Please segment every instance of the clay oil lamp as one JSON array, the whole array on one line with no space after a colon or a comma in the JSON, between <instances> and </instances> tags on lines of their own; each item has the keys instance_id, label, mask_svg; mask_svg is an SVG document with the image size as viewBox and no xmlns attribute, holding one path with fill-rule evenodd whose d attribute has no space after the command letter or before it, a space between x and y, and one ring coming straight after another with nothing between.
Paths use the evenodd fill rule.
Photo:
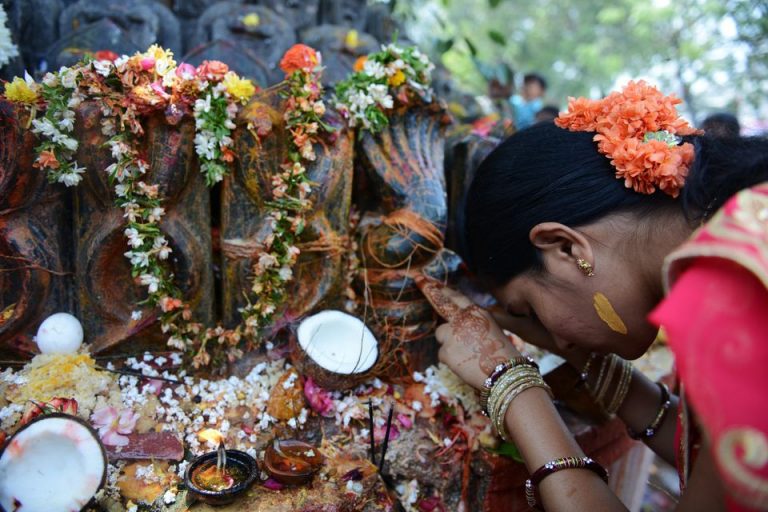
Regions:
<instances>
[{"instance_id":1,"label":"clay oil lamp","mask_svg":"<svg viewBox=\"0 0 768 512\"><path fill-rule=\"evenodd\" d=\"M212 442L218 445L218 450L203 454L191 462L185 475L185 483L192 496L198 500L211 505L222 505L230 503L246 492L256 479L258 474L258 465L254 458L242 451L225 448L223 437L221 433L213 429L206 429L199 433L198 437L202 440Z\"/></svg>"},{"instance_id":2,"label":"clay oil lamp","mask_svg":"<svg viewBox=\"0 0 768 512\"><path fill-rule=\"evenodd\" d=\"M324 458L317 448L310 444L297 440L275 440L265 448L264 462L265 470L277 482L287 485L301 485L309 482L313 477L323 466Z\"/></svg>"}]
</instances>

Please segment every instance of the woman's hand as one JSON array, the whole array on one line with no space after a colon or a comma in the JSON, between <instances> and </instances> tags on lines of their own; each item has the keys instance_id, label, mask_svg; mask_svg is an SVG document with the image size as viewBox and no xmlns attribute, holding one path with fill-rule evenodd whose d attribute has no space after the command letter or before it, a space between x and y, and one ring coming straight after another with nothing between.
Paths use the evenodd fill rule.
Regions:
<instances>
[{"instance_id":1,"label":"woman's hand","mask_svg":"<svg viewBox=\"0 0 768 512\"><path fill-rule=\"evenodd\" d=\"M449 322L438 327L436 334L437 339L442 345L439 352L439 359L447 365L463 380L477 389L482 387L484 381L497 365L507 361L512 357L520 355L493 318L490 313L471 302L468 298L434 280L419 276L416 282L438 314Z\"/></svg>"}]
</instances>

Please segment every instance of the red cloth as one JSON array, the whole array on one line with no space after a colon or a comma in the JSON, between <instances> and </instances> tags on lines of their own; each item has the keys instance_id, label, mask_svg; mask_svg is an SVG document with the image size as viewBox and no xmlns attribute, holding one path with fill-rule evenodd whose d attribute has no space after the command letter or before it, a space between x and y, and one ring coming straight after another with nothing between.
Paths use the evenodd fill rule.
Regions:
<instances>
[{"instance_id":1,"label":"red cloth","mask_svg":"<svg viewBox=\"0 0 768 512\"><path fill-rule=\"evenodd\" d=\"M664 327L687 398L705 432L729 496L729 511L768 509L768 289L754 274L733 262L717 258L695 258L678 278L668 296L650 316L653 322ZM754 508L745 508L745 502Z\"/></svg>"}]
</instances>

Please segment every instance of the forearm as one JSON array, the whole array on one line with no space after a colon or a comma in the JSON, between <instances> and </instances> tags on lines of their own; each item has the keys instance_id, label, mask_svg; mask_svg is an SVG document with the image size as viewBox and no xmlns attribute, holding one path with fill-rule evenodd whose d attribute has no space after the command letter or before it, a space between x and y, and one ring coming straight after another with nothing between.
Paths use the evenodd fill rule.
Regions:
<instances>
[{"instance_id":1,"label":"forearm","mask_svg":"<svg viewBox=\"0 0 768 512\"><path fill-rule=\"evenodd\" d=\"M505 421L509 434L522 454L529 472L533 472L548 462L566 456L582 457L584 454L566 427L546 392L540 388L532 388L522 393L512 402L505 416ZM599 476L589 470L579 469L558 471L544 479L538 488L540 498L548 512L583 510L617 511L626 509Z\"/></svg>"},{"instance_id":2,"label":"forearm","mask_svg":"<svg viewBox=\"0 0 768 512\"><path fill-rule=\"evenodd\" d=\"M634 368L632 381L624 402L618 410L617 414L627 426L636 432L641 432L652 422L659 410L661 403L661 393L658 385L649 379L638 370ZM672 403L661 425L654 436L649 439L644 440L645 444L664 460L674 466L676 465L675 442L676 419L678 414L678 396L671 395Z\"/></svg>"}]
</instances>

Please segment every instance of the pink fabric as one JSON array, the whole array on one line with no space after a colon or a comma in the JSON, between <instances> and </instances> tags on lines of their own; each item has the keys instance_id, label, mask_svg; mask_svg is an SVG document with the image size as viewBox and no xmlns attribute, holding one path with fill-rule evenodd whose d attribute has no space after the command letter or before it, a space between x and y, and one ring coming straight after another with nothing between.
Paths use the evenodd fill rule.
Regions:
<instances>
[{"instance_id":1,"label":"pink fabric","mask_svg":"<svg viewBox=\"0 0 768 512\"><path fill-rule=\"evenodd\" d=\"M759 438L768 439L768 290L754 274L731 261L715 258L696 258L681 274L668 296L650 316L653 322L664 327L669 344L675 355L679 376L684 385L688 400L704 429L730 497L728 511L756 510L733 501L732 496L739 496L741 502L762 503L768 483L768 461Z\"/></svg>"}]
</instances>

